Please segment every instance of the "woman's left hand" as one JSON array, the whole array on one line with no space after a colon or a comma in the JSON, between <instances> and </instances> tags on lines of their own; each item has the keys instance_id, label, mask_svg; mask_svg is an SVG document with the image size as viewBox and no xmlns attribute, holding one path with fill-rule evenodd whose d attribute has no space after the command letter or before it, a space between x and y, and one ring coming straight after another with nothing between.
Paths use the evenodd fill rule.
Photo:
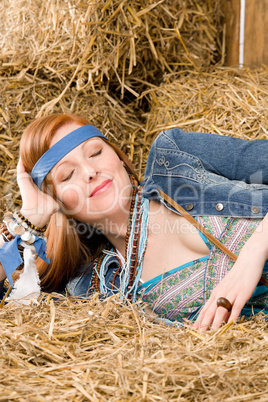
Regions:
<instances>
[{"instance_id":1,"label":"woman's left hand","mask_svg":"<svg viewBox=\"0 0 268 402\"><path fill-rule=\"evenodd\" d=\"M223 322L235 322L238 318L244 305L251 297L260 279L263 268L263 262L257 267L255 262L252 264L246 261L243 265L238 261L233 267L233 268L213 290L209 299L203 308L198 318L194 324L194 328L198 328L203 331L206 331L211 325L211 329L215 330L219 328ZM232 308L230 312L224 307L217 307L217 301L220 297L224 297L232 304Z\"/></svg>"},{"instance_id":2,"label":"woman's left hand","mask_svg":"<svg viewBox=\"0 0 268 402\"><path fill-rule=\"evenodd\" d=\"M233 267L217 286L213 290L209 299L202 309L199 316L194 324L194 328L204 331L210 328L214 330L218 329L223 322L235 322L238 318L244 305L251 297L261 277L264 265L268 255L267 243L268 216L267 214L255 232L243 247L238 258ZM220 297L224 297L231 303L232 307L230 313L225 307L217 307L217 301Z\"/></svg>"}]
</instances>

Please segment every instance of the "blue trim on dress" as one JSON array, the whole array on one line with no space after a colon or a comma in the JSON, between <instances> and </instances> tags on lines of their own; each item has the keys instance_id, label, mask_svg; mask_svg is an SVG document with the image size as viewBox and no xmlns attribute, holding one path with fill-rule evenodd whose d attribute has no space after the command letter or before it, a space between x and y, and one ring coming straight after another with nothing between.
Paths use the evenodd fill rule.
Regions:
<instances>
[{"instance_id":1,"label":"blue trim on dress","mask_svg":"<svg viewBox=\"0 0 268 402\"><path fill-rule=\"evenodd\" d=\"M184 264L157 276L148 281L144 282L143 284L138 287L137 291L140 292L142 289L147 288L144 292L143 294L145 294L155 285L166 277L192 265L208 260L212 246L211 244L205 235L196 228L200 236L209 250L209 254L203 257L194 260ZM197 221L197 217L193 217L196 219Z\"/></svg>"},{"instance_id":2,"label":"blue trim on dress","mask_svg":"<svg viewBox=\"0 0 268 402\"><path fill-rule=\"evenodd\" d=\"M195 260L191 261L173 269L166 272L157 276L146 282L142 284L138 287L138 292L139 292L146 287L149 286L145 291L144 294L145 294L158 282L159 282L166 277L183 269L190 266L206 260L209 258L209 254L205 256Z\"/></svg>"}]
</instances>

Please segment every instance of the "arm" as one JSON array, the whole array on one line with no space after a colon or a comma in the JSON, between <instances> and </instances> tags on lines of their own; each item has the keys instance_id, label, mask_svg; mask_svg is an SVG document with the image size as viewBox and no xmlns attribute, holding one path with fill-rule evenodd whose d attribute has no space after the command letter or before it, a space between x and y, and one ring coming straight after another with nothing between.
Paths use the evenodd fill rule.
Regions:
<instances>
[{"instance_id":1,"label":"arm","mask_svg":"<svg viewBox=\"0 0 268 402\"><path fill-rule=\"evenodd\" d=\"M231 270L213 291L210 298L202 309L200 314L193 327L206 331L210 326L214 330L219 328L223 321L227 322L236 321L241 311L245 304L251 297L261 277L264 265L268 257L268 213L257 229L243 247L236 262ZM230 301L233 307L229 314L226 309L222 307L217 308L216 302L219 297L225 297Z\"/></svg>"},{"instance_id":2,"label":"arm","mask_svg":"<svg viewBox=\"0 0 268 402\"><path fill-rule=\"evenodd\" d=\"M19 161L17 169L17 179L21 194L22 200L22 207L21 212L23 216L36 226L42 228L49 222L51 215L59 209L59 206L53 198L39 190L32 180L29 174L25 170L23 164ZM0 281L8 276L9 280L11 279L10 275L16 265L20 259L19 255L13 255L17 250L13 247L17 243L12 243L10 248L8 244L7 246L9 250L7 254L7 248L1 253L0 274ZM37 254L43 258L44 253L41 246ZM0 248L3 247L4 240L0 235ZM4 270L5 267L6 273Z\"/></svg>"},{"instance_id":3,"label":"arm","mask_svg":"<svg viewBox=\"0 0 268 402\"><path fill-rule=\"evenodd\" d=\"M42 228L48 223L51 217L55 212L59 210L60 206L52 197L39 190L37 186L33 182L30 176L26 171L20 159L17 168L17 181L19 186L22 199L22 206L21 211L22 215L26 217L29 221L38 227Z\"/></svg>"},{"instance_id":4,"label":"arm","mask_svg":"<svg viewBox=\"0 0 268 402\"><path fill-rule=\"evenodd\" d=\"M264 139L250 141L238 138L219 135L218 134L196 133L191 132L187 133L179 129L171 129L160 134L155 141L157 147L176 149L194 156L200 159L205 169L209 171L223 176L231 180L241 180L249 183L268 184L267 153L268 155L268 141Z\"/></svg>"}]
</instances>

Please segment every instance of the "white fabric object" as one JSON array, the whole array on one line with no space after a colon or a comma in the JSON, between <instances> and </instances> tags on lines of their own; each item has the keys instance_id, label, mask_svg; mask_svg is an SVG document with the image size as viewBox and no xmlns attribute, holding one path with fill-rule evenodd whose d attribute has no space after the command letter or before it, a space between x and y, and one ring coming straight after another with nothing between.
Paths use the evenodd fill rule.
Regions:
<instances>
[{"instance_id":1,"label":"white fabric object","mask_svg":"<svg viewBox=\"0 0 268 402\"><path fill-rule=\"evenodd\" d=\"M40 284L40 280L35 263L36 254L34 246L29 246L24 249L24 270L19 279L16 281L12 290L6 301L10 301L13 300L22 304L28 305L38 298L41 292Z\"/></svg>"}]
</instances>

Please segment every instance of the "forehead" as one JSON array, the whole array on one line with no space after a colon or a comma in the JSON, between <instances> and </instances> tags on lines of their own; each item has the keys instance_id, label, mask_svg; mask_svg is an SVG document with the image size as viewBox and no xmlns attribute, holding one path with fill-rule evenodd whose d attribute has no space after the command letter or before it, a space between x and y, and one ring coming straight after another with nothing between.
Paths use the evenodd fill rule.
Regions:
<instances>
[{"instance_id":1,"label":"forehead","mask_svg":"<svg viewBox=\"0 0 268 402\"><path fill-rule=\"evenodd\" d=\"M50 146L51 147L57 143L60 140L73 131L81 127L82 127L82 125L74 122L70 122L70 123L64 125L57 130L54 135L51 141Z\"/></svg>"},{"instance_id":2,"label":"forehead","mask_svg":"<svg viewBox=\"0 0 268 402\"><path fill-rule=\"evenodd\" d=\"M98 147L99 149L100 143L104 148L105 146L109 148L113 151L105 141L98 137L93 137L87 140L86 140L75 147L71 150L53 166L52 171L60 166L65 164L66 163L72 163L74 158L80 162L82 161L82 154L85 150L95 152L96 147Z\"/></svg>"}]
</instances>

